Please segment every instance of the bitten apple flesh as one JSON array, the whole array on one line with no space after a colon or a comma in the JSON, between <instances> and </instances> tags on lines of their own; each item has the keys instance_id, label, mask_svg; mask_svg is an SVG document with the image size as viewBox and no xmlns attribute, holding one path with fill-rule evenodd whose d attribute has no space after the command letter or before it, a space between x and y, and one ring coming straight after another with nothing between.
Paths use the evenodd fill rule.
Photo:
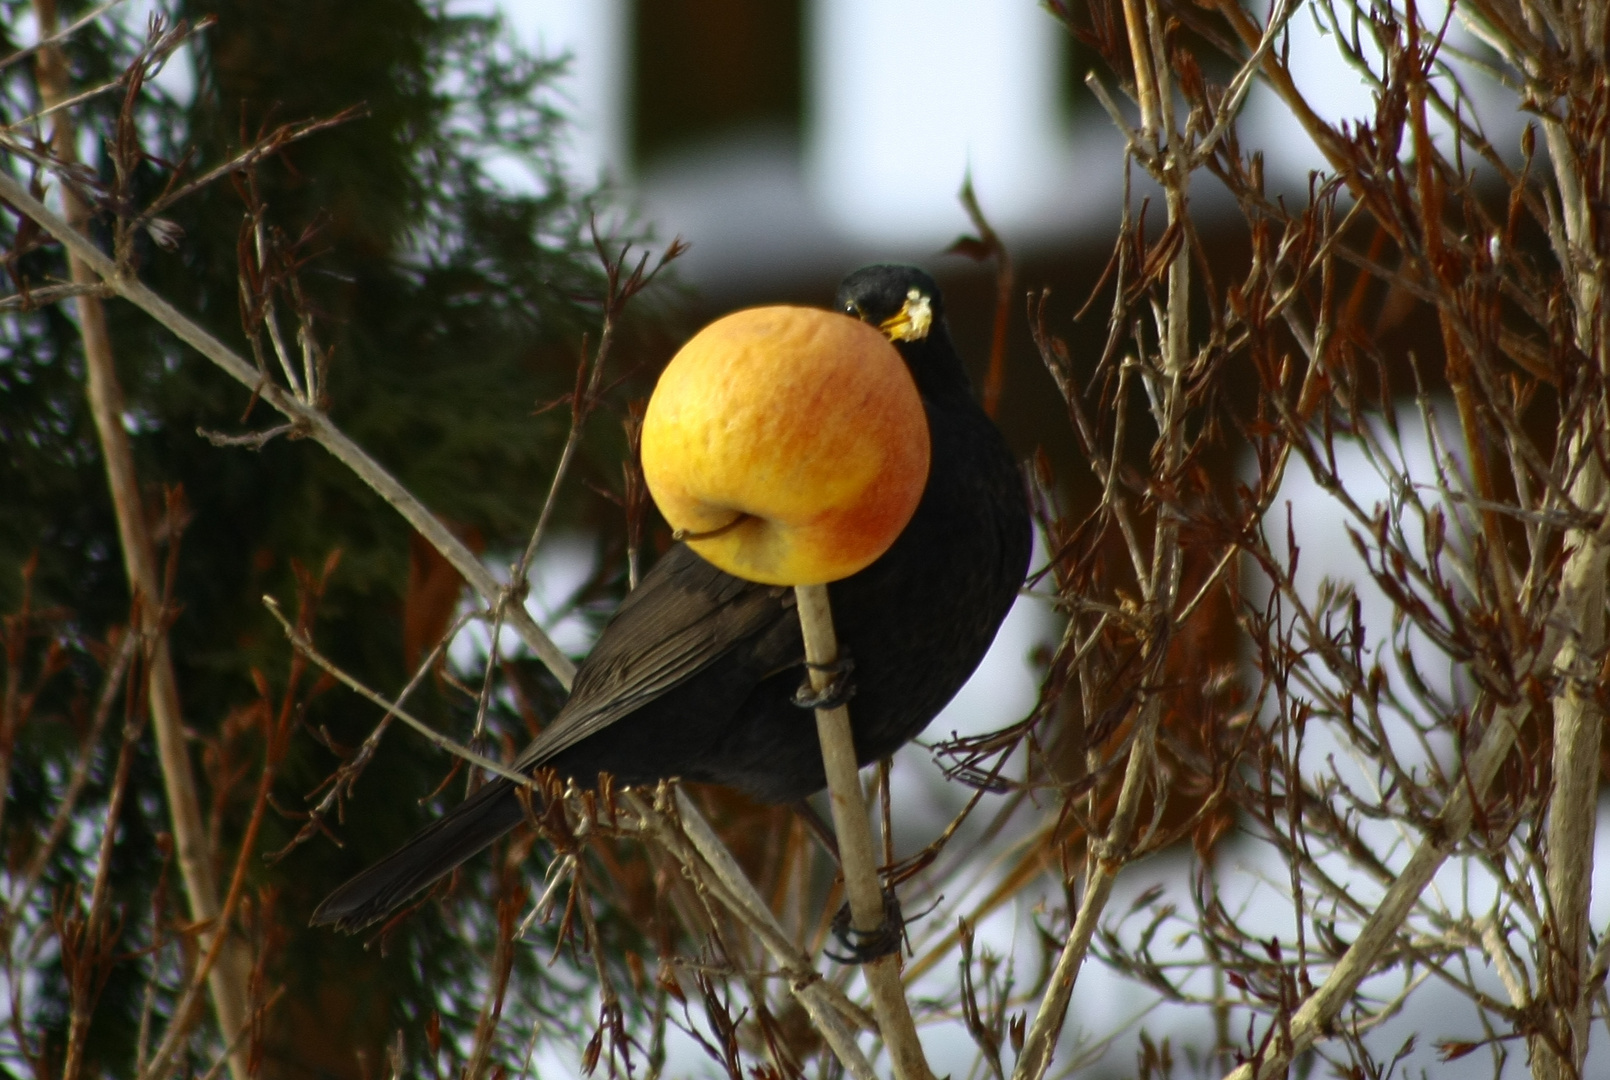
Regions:
<instances>
[{"instance_id":1,"label":"bitten apple flesh","mask_svg":"<svg viewBox=\"0 0 1610 1080\"><path fill-rule=\"evenodd\" d=\"M645 482L664 516L698 554L725 571L750 580L777 585L820 584L845 578L872 563L891 545L914 513L927 481L930 442L922 400L898 351L877 329L846 315L812 308L773 306L738 311L705 327L682 347L661 375L645 414L641 445Z\"/></svg>"}]
</instances>

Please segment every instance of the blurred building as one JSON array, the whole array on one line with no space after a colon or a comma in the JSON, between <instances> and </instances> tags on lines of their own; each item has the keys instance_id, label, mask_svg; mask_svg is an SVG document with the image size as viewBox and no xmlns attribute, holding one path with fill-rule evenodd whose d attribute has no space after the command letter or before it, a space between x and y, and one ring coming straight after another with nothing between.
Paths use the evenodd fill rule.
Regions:
<instances>
[{"instance_id":1,"label":"blurred building","mask_svg":"<svg viewBox=\"0 0 1610 1080\"><path fill-rule=\"evenodd\" d=\"M1099 119L1074 76L1074 45L1060 25L1036 4L973 0L503 0L502 6L522 40L550 54L569 52L573 66L563 102L577 122L572 152L578 176L607 175L620 181L661 235L681 234L695 245L682 270L696 285L721 294L790 287L870 258L931 258L969 227L956 194L969 173L987 214L1014 245L1044 249L1111 220L1120 188L1120 146L1109 122L1078 123L1081 111ZM1105 162L1103 169L1079 168L1080 160Z\"/></svg>"}]
</instances>

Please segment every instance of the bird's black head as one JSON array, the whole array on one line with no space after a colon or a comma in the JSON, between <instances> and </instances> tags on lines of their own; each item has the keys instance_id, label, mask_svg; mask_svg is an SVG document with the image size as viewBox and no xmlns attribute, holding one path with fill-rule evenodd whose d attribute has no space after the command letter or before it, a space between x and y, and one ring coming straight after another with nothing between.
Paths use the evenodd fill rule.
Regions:
<instances>
[{"instance_id":1,"label":"bird's black head","mask_svg":"<svg viewBox=\"0 0 1610 1080\"><path fill-rule=\"evenodd\" d=\"M905 358L919 387L926 395L942 387L967 389L966 374L945 329L943 296L933 278L916 266L883 264L861 268L844 279L837 292L837 308L884 331Z\"/></svg>"},{"instance_id":2,"label":"bird's black head","mask_svg":"<svg viewBox=\"0 0 1610 1080\"><path fill-rule=\"evenodd\" d=\"M896 343L922 341L943 317L943 300L936 283L927 273L914 266L884 264L865 267L847 276L838 289L836 304L839 309L881 329Z\"/></svg>"}]
</instances>

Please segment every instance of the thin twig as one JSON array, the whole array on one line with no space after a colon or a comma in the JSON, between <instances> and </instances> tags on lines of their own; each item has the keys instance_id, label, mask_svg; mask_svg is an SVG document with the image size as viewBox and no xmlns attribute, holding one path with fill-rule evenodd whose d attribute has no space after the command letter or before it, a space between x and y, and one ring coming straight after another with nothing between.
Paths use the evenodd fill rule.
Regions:
<instances>
[{"instance_id":1,"label":"thin twig","mask_svg":"<svg viewBox=\"0 0 1610 1080\"><path fill-rule=\"evenodd\" d=\"M18 309L28 311L62 300L83 296L106 298L115 295L114 291L103 284L65 284L31 289L27 292L0 298L0 310Z\"/></svg>"},{"instance_id":2,"label":"thin twig","mask_svg":"<svg viewBox=\"0 0 1610 1080\"><path fill-rule=\"evenodd\" d=\"M46 36L30 45L15 51L0 60L0 70L26 59L45 48L58 45L101 17L115 7L121 4L125 0L108 0L110 1L92 9L64 28L53 32L48 32Z\"/></svg>"},{"instance_id":3,"label":"thin twig","mask_svg":"<svg viewBox=\"0 0 1610 1080\"><path fill-rule=\"evenodd\" d=\"M322 654L303 633L286 618L274 598L265 595L262 599L264 605L280 625L296 650L352 690L384 710L386 716L395 716L436 746L472 764L519 785L534 790L541 790L531 777L507 767L474 751L439 732L394 702L373 691Z\"/></svg>"}]
</instances>

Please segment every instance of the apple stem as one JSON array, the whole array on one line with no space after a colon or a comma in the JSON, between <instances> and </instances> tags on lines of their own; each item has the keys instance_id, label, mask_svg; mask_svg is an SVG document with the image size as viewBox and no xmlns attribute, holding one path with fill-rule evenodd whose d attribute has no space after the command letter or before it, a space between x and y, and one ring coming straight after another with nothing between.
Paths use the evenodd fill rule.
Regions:
<instances>
[{"instance_id":1,"label":"apple stem","mask_svg":"<svg viewBox=\"0 0 1610 1080\"><path fill-rule=\"evenodd\" d=\"M873 832L863 796L847 706L815 710L843 876L854 929L872 933L884 923L885 909L873 843ZM864 966L874 1013L889 1051L896 1080L934 1080L924 1055L900 978L900 955L897 951ZM813 690L825 691L832 677L828 669L838 661L838 649L826 584L795 586L798 610Z\"/></svg>"}]
</instances>

